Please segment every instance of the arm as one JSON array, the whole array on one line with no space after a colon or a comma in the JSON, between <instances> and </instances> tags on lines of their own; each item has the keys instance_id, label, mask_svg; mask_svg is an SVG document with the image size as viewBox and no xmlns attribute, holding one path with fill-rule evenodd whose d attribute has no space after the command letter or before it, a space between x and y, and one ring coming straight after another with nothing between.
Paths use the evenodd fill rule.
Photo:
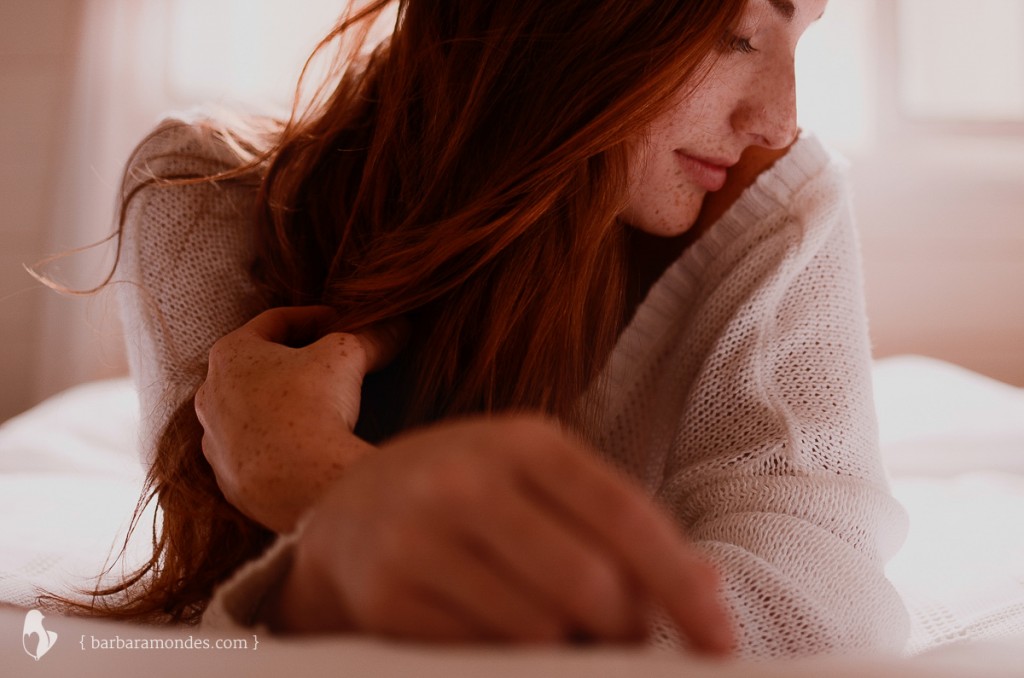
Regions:
<instances>
[{"instance_id":1,"label":"arm","mask_svg":"<svg viewBox=\"0 0 1024 678\"><path fill-rule=\"evenodd\" d=\"M799 654L857 648L900 648L906 636L906 619L900 599L884 575L884 562L895 553L906 527L902 509L890 495L878 451L870 377L870 357L857 247L844 185L832 168L789 193L764 190L764 198L788 197L780 226L764 231L765 241L752 246L720 284L720 290L744 296L724 323L694 329L701 337L702 373L687 396L688 407L659 493L718 567L725 580L725 594L743 634L740 643L751 654Z\"/></svg>"},{"instance_id":2,"label":"arm","mask_svg":"<svg viewBox=\"0 0 1024 678\"><path fill-rule=\"evenodd\" d=\"M264 310L247 273L253 254L247 229L254 188L238 181L184 186L141 185L150 177L187 176L216 173L232 167L237 161L204 129L176 120L166 120L140 146L126 171L125 195L142 186L125 211L116 283L131 373L139 395L142 420L141 455L146 466L152 465L157 439L179 404L190 398L205 377L207 356L215 341Z\"/></svg>"},{"instance_id":3,"label":"arm","mask_svg":"<svg viewBox=\"0 0 1024 678\"><path fill-rule=\"evenodd\" d=\"M292 529L299 515L343 468L370 447L350 434L358 415L361 376L379 361L386 362L398 347L389 327L372 328L361 336L328 333L334 315L327 309L274 310L251 325L242 326L264 309L249 276L253 255L250 226L255 186L240 180L184 185L143 185L147 179L205 176L236 167L239 160L205 127L168 119L140 147L126 172L125 194L140 186L125 215L118 272L118 287L130 365L142 411L142 454L145 464L152 465L159 436L180 404L196 395L196 409L203 426L203 451L226 498L247 516L277 532ZM263 338L261 342L238 342L239 332ZM293 350L283 343L312 345ZM352 378L333 379L339 373Z\"/></svg>"},{"instance_id":4,"label":"arm","mask_svg":"<svg viewBox=\"0 0 1024 678\"><path fill-rule=\"evenodd\" d=\"M365 374L389 363L404 343L408 327L399 319L382 323L356 334L329 331L337 316L331 308L321 307L272 308L216 342L211 350L207 375L195 398L196 413L203 428L202 450L215 473L219 488L231 504L256 521L280 533L293 530L300 517L353 462L376 448L353 434L359 417L362 384Z\"/></svg>"},{"instance_id":5,"label":"arm","mask_svg":"<svg viewBox=\"0 0 1024 678\"><path fill-rule=\"evenodd\" d=\"M554 424L534 416L465 419L439 424L399 436L351 465L308 515L298 533L283 539L269 555L245 568L216 595L203 622L213 626L261 622L280 632L360 632L430 641L565 642L581 637L606 642L637 640L645 633L644 612L652 602L663 606L672 621L701 651L723 653L731 647L732 635L716 592L714 573L646 495Z\"/></svg>"},{"instance_id":6,"label":"arm","mask_svg":"<svg viewBox=\"0 0 1024 678\"><path fill-rule=\"evenodd\" d=\"M619 402L643 410L646 420L603 434L612 455L629 460L633 448L647 449L652 463L636 470L718 569L737 629L741 654L767 656L806 654L845 649L900 648L907 632L905 608L883 572L884 562L896 552L905 530L905 514L890 494L878 452L870 379L870 358L856 240L842 174L812 139L804 139L751 189L668 273L625 343L639 345L642 336L659 360L638 365L639 358L613 365L613 380L620 384Z\"/></svg>"},{"instance_id":7,"label":"arm","mask_svg":"<svg viewBox=\"0 0 1024 678\"><path fill-rule=\"evenodd\" d=\"M398 348L398 333L330 334L309 343L334 316L327 308L314 307L269 310L217 342L210 358L210 376L197 395L197 410L204 422L213 414L223 421L213 429L233 441L203 441L227 452L211 462L228 465L217 476L223 492L258 498L261 493L286 496L274 483L275 475L232 468L234 463L274 470L288 491L298 489L294 509L306 513L300 530L282 537L267 555L243 567L214 597L203 623L219 628L258 620L279 633L366 632L420 640L562 642L579 636L609 642L639 639L646 632L643 611L650 600L659 602L696 648L721 653L731 648L732 634L717 596L713 571L642 492L549 422L529 417L481 419L443 423L405 434L375 449L354 435L362 374ZM288 429L291 448L267 448L281 437L269 434L267 427ZM269 478L270 486L235 487L232 481ZM264 401L290 404L285 413L252 405ZM245 457L232 453L240 439L249 441ZM322 396L306 401L319 385L332 384ZM325 457L338 462L321 468Z\"/></svg>"}]
</instances>

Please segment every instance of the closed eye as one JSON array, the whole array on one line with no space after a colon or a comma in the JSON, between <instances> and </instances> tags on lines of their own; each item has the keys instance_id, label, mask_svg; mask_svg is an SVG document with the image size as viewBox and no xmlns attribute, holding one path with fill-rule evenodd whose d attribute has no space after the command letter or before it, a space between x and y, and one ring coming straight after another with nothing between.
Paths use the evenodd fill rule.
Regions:
<instances>
[{"instance_id":1,"label":"closed eye","mask_svg":"<svg viewBox=\"0 0 1024 678\"><path fill-rule=\"evenodd\" d=\"M727 33L722 39L723 48L729 51L737 52L747 54L759 51L751 44L751 39L732 33Z\"/></svg>"}]
</instances>

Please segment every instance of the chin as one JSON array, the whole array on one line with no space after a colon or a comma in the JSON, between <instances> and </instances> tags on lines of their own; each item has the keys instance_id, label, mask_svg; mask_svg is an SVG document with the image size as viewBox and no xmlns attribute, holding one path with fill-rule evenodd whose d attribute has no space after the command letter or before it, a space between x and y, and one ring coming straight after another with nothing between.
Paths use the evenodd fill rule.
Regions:
<instances>
[{"instance_id":1,"label":"chin","mask_svg":"<svg viewBox=\"0 0 1024 678\"><path fill-rule=\"evenodd\" d=\"M667 205L633 205L621 215L622 220L637 230L652 236L669 238L681 235L690 230L696 222L700 213L705 195L701 193L678 198Z\"/></svg>"},{"instance_id":2,"label":"chin","mask_svg":"<svg viewBox=\"0 0 1024 678\"><path fill-rule=\"evenodd\" d=\"M673 225L667 224L633 225L633 228L643 233L656 237L669 238L679 236L687 232L693 226L692 221L684 224L678 224Z\"/></svg>"},{"instance_id":3,"label":"chin","mask_svg":"<svg viewBox=\"0 0 1024 678\"><path fill-rule=\"evenodd\" d=\"M649 219L640 218L631 220L626 218L627 223L637 230L652 236L668 238L682 235L691 229L696 222L699 214L699 205L696 209L674 214L668 217L659 215L657 218Z\"/></svg>"}]
</instances>

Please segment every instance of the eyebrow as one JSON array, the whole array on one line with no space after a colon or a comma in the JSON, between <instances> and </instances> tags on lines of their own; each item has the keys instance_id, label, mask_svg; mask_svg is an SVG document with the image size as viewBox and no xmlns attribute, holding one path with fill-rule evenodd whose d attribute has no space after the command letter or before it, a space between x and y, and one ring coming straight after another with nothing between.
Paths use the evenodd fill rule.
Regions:
<instances>
[{"instance_id":1,"label":"eyebrow","mask_svg":"<svg viewBox=\"0 0 1024 678\"><path fill-rule=\"evenodd\" d=\"M790 22L795 15L796 9L793 3L789 0L768 0L768 2L771 6L786 22Z\"/></svg>"}]
</instances>

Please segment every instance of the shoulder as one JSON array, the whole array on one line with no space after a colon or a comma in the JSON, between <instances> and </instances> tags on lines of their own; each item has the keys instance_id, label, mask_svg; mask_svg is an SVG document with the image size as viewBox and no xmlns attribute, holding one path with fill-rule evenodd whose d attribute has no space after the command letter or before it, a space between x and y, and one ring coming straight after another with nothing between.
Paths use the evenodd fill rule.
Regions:
<instances>
[{"instance_id":1,"label":"shoulder","mask_svg":"<svg viewBox=\"0 0 1024 678\"><path fill-rule=\"evenodd\" d=\"M208 117L191 116L166 117L139 142L126 163L122 192L125 197L145 186L157 183L186 179L208 178L243 167L249 159L242 156L237 147L230 142L231 134L224 123Z\"/></svg>"},{"instance_id":2,"label":"shoulder","mask_svg":"<svg viewBox=\"0 0 1024 678\"><path fill-rule=\"evenodd\" d=\"M165 118L138 143L125 165L120 197L122 226L138 225L156 217L166 217L168 211L195 216L196 212L213 210L221 213L221 217L248 215L261 179L260 156L248 130L240 132L234 128L244 123L195 114Z\"/></svg>"},{"instance_id":3,"label":"shoulder","mask_svg":"<svg viewBox=\"0 0 1024 678\"><path fill-rule=\"evenodd\" d=\"M263 310L263 300L250 275L255 253L254 228L260 170L247 160L244 147L232 147L232 137L219 122L168 117L160 123L140 142L126 165L121 206L116 271L121 312L129 358L144 414L144 453L151 462L156 439L175 411L197 388L205 371L205 361L213 342Z\"/></svg>"},{"instance_id":4,"label":"shoulder","mask_svg":"<svg viewBox=\"0 0 1024 678\"><path fill-rule=\"evenodd\" d=\"M163 120L140 141L126 164L120 199L121 270L130 280L170 274L170 270L183 265L183 258L195 259L209 252L208 269L230 265L238 267L251 257L250 230L259 182L259 171L231 139L231 134L222 122L209 118L170 117ZM197 266L203 262L191 261L190 266Z\"/></svg>"},{"instance_id":5,"label":"shoulder","mask_svg":"<svg viewBox=\"0 0 1024 678\"><path fill-rule=\"evenodd\" d=\"M213 122L170 118L161 122L141 141L126 166L120 216L116 274L121 290L122 319L141 347L135 358L136 370L158 385L181 379L167 374L187 373L203 360L213 342L257 313L261 303L249 272L255 256L254 224L257 206L258 172L243 171L247 163Z\"/></svg>"}]
</instances>

